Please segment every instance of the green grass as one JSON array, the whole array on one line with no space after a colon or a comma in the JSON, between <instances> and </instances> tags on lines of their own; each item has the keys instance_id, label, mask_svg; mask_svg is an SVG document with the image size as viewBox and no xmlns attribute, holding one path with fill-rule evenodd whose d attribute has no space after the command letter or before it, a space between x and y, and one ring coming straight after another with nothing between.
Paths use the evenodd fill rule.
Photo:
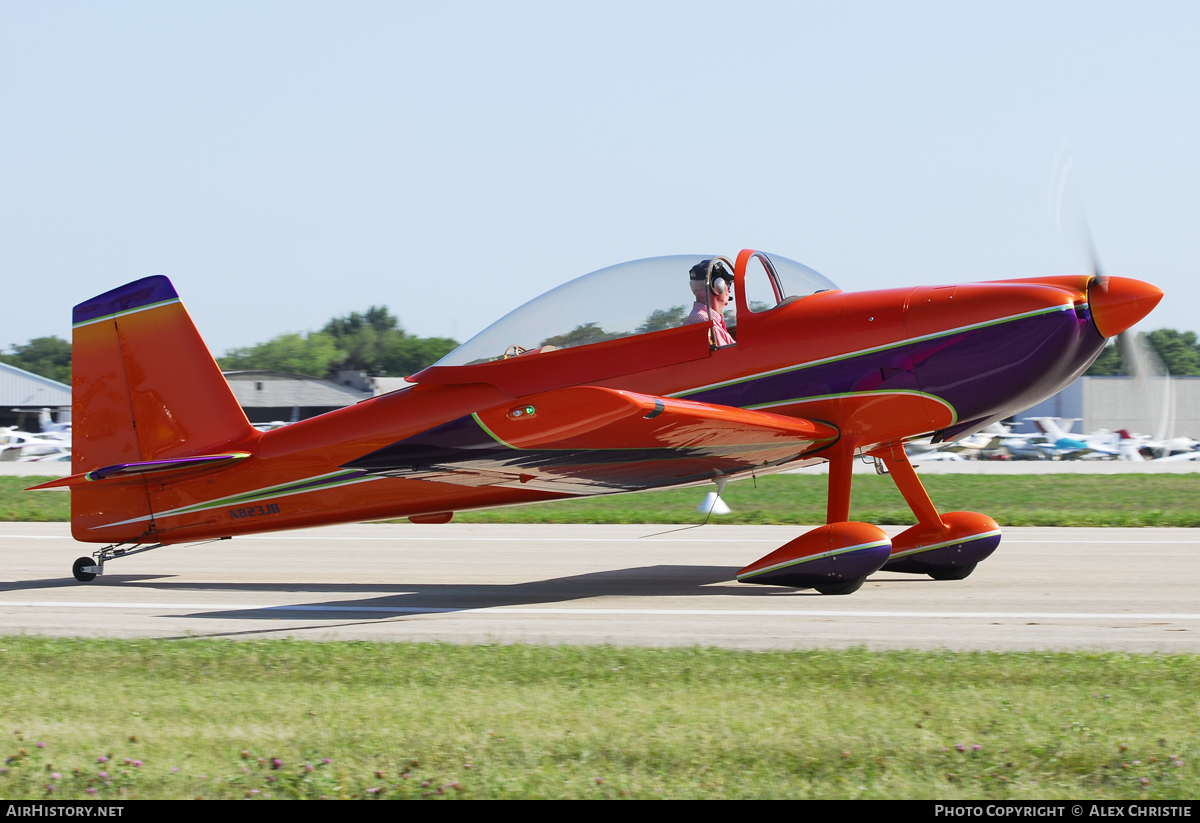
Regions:
<instances>
[{"instance_id":1,"label":"green grass","mask_svg":"<svg viewBox=\"0 0 1200 823\"><path fill-rule=\"evenodd\" d=\"M58 491L25 492L29 487L55 479L51 477L24 477L2 476L0 480L0 522L47 522L70 521L70 493Z\"/></svg>"},{"instance_id":2,"label":"green grass","mask_svg":"<svg viewBox=\"0 0 1200 823\"><path fill-rule=\"evenodd\" d=\"M1200 473L1178 474L982 476L978 475L929 475L922 480L940 511L978 511L989 515L1005 526L1200 526ZM456 513L457 523L696 523L704 519L694 511L710 487L569 500L526 506ZM734 513L712 519L716 523L808 525L825 522L826 478L822 475L773 475L751 482L742 481L728 485L724 497ZM4 477L0 479L0 521L64 521L69 519L69 495L61 492L24 492L25 488L50 478ZM881 525L910 525L916 521L890 477L857 474L854 480L851 518Z\"/></svg>"},{"instance_id":3,"label":"green grass","mask_svg":"<svg viewBox=\"0 0 1200 823\"><path fill-rule=\"evenodd\" d=\"M921 479L940 511L978 511L989 515L1005 526L1200 526L1200 473L1180 474L983 476L979 475L930 475ZM704 517L694 511L712 487L610 496L455 514L456 522L481 523L699 523ZM776 475L758 479L756 487L745 480L728 485L724 497L733 514L712 518L712 522L728 524L814 524L825 522L826 475ZM880 525L910 525L917 522L890 477L855 475L850 518Z\"/></svg>"},{"instance_id":4,"label":"green grass","mask_svg":"<svg viewBox=\"0 0 1200 823\"><path fill-rule=\"evenodd\" d=\"M1198 795L1200 657L1109 654L868 652L864 650L754 653L732 651L278 641L127 641L0 637L3 689L0 796L7 798L368 797L593 797L1194 798Z\"/></svg>"}]
</instances>

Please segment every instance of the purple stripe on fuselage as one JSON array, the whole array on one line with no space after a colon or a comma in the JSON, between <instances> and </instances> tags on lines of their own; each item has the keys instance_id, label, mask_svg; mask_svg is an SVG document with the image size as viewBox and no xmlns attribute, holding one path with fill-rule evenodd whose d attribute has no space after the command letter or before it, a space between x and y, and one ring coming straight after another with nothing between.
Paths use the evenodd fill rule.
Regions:
<instances>
[{"instance_id":1,"label":"purple stripe on fuselage","mask_svg":"<svg viewBox=\"0 0 1200 823\"><path fill-rule=\"evenodd\" d=\"M1097 357L1105 342L1088 318L1068 309L951 333L942 336L732 384L681 395L684 399L740 407L757 407L813 397L871 391L923 391L951 403L961 421L1016 413L1053 394L1074 379Z\"/></svg>"},{"instance_id":2,"label":"purple stripe on fuselage","mask_svg":"<svg viewBox=\"0 0 1200 823\"><path fill-rule=\"evenodd\" d=\"M747 380L739 383L679 395L681 399L744 408L796 399L854 392L900 390L919 391L909 344L903 344L896 347Z\"/></svg>"},{"instance_id":3,"label":"purple stripe on fuselage","mask_svg":"<svg viewBox=\"0 0 1200 823\"><path fill-rule=\"evenodd\" d=\"M938 340L920 342L912 346L919 382L923 391L946 400L957 409L959 425L946 430L946 437L1016 414L1051 396L1068 385L1088 368L1104 348L1106 341L1095 328L1088 313L1067 310L1044 314L974 330L954 336L953 344L937 348Z\"/></svg>"},{"instance_id":4,"label":"purple stripe on fuselage","mask_svg":"<svg viewBox=\"0 0 1200 823\"><path fill-rule=\"evenodd\" d=\"M157 275L135 281L104 293L75 306L73 310L73 324L79 323L169 300L179 298L168 277Z\"/></svg>"}]
</instances>

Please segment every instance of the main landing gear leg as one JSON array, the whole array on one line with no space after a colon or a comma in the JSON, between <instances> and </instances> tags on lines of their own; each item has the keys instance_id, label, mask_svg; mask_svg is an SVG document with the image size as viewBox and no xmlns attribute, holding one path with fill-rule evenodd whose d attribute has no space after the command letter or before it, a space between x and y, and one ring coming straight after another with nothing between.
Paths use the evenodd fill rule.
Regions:
<instances>
[{"instance_id":1,"label":"main landing gear leg","mask_svg":"<svg viewBox=\"0 0 1200 823\"><path fill-rule=\"evenodd\" d=\"M741 582L815 589L824 595L849 594L857 590L869 575L878 570L890 556L891 542L882 530L871 524L849 521L853 461L856 442L846 437L832 449L828 457L830 463L826 525L812 530L739 571L736 578Z\"/></svg>"},{"instance_id":2,"label":"main landing gear leg","mask_svg":"<svg viewBox=\"0 0 1200 823\"><path fill-rule=\"evenodd\" d=\"M870 455L882 461L918 520L918 524L893 538L891 554L883 570L928 575L939 580L960 580L970 575L978 563L989 556L998 546L1001 538L1001 530L992 518L973 512L951 512L940 516L916 473L901 443L895 443L871 451Z\"/></svg>"}]
</instances>

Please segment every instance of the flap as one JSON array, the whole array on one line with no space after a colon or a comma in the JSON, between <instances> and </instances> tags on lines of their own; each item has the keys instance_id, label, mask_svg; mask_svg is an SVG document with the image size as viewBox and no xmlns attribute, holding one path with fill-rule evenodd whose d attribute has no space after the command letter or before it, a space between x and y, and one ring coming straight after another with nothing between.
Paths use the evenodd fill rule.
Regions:
<instances>
[{"instance_id":1,"label":"flap","mask_svg":"<svg viewBox=\"0 0 1200 823\"><path fill-rule=\"evenodd\" d=\"M831 444L840 435L833 426L794 417L598 387L573 387L531 395L513 403L486 409L451 421L348 462L342 468L463 485L521 485L573 494L625 491L683 484L785 463Z\"/></svg>"}]
</instances>

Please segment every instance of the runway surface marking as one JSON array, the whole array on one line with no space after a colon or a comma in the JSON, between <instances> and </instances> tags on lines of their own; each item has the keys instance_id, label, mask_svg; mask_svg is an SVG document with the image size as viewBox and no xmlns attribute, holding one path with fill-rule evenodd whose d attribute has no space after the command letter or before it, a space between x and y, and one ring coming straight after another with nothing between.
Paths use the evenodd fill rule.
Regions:
<instances>
[{"instance_id":1,"label":"runway surface marking","mask_svg":"<svg viewBox=\"0 0 1200 823\"><path fill-rule=\"evenodd\" d=\"M535 543L543 542L560 543L714 543L722 544L737 543L778 543L781 538L683 538L665 539L620 537L594 538L454 537L345 537L291 536L272 534L237 536L238 541L247 540L320 541L325 542L338 541L361 542L379 541L392 542L416 541L421 542L478 542L497 543L502 542ZM1007 544L1033 544L1051 542L1058 544L1122 544L1137 543L1153 545L1200 544L1200 540L1148 540L1143 538L1124 540L1062 539L1058 537L1042 539L1024 539L1003 537L1003 542ZM0 535L0 539L65 540L75 542L73 537L66 535ZM182 543L178 547L183 547L190 544Z\"/></svg>"},{"instance_id":2,"label":"runway surface marking","mask_svg":"<svg viewBox=\"0 0 1200 823\"><path fill-rule=\"evenodd\" d=\"M842 617L887 618L1031 619L1106 620L1200 620L1200 614L1011 612L834 611L703 609L542 608L484 607L381 607L269 604L102 602L68 601L0 601L0 608L12 607L189 610L333 612L407 614L473 614L502 615L507 614L671 616Z\"/></svg>"}]
</instances>

